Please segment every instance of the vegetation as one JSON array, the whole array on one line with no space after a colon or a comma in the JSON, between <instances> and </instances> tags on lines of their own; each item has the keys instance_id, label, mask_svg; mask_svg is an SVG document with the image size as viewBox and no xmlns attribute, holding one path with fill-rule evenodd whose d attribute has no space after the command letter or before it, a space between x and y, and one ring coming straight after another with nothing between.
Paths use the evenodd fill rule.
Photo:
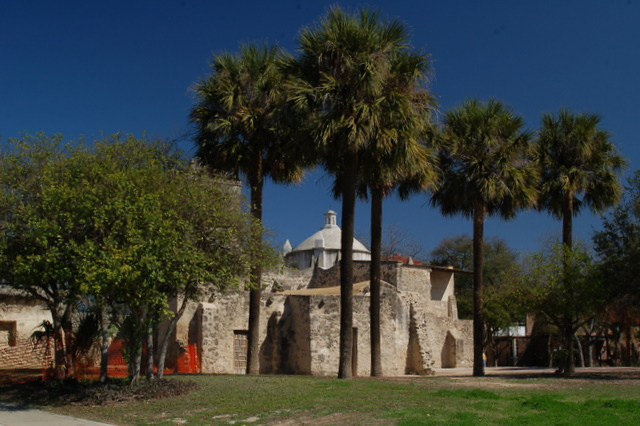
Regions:
<instances>
[{"instance_id":1,"label":"vegetation","mask_svg":"<svg viewBox=\"0 0 640 426\"><path fill-rule=\"evenodd\" d=\"M12 145L0 158L0 184L3 188L0 209L4 230L0 244L0 269L8 284L45 302L52 314L56 356L56 378L74 377L74 310L81 298L86 306L104 309L106 304L119 317L126 318L119 329L127 341L127 356L132 381L136 381L140 373L143 340L161 319L171 319L174 326L189 300L233 284L248 271L249 261L260 264L267 260L265 249L251 244L250 237L258 231L243 213L237 192L225 181L212 177L196 167L189 167L165 145L129 137L95 141L91 146L62 144L62 138L41 136L10 141ZM169 297L181 299L182 307L175 313L166 312ZM167 348L168 334L162 343L160 357L161 368ZM147 371L153 371L151 358Z\"/></svg>"},{"instance_id":2,"label":"vegetation","mask_svg":"<svg viewBox=\"0 0 640 426\"><path fill-rule=\"evenodd\" d=\"M640 390L638 373L629 371L620 376L612 376L608 373L594 374L580 374L572 380L557 379L552 374L529 376L492 376L484 378L421 378L343 380L294 376L194 376L179 378L197 384L197 389L183 395L175 391L166 392L171 398L155 400L133 398L123 389L96 390L97 398L75 386L75 393L57 398L47 398L42 390L47 384L34 385L27 388L0 386L0 401L29 402L52 411L114 424L227 424L231 422L263 424L399 424L521 424L601 424L603 419L616 424L637 424L640 419ZM103 405L93 404L110 399L125 401ZM151 391L139 391L138 396L150 396Z\"/></svg>"},{"instance_id":3,"label":"vegetation","mask_svg":"<svg viewBox=\"0 0 640 426\"><path fill-rule=\"evenodd\" d=\"M278 48L260 47L246 44L237 55L225 53L214 57L211 64L212 72L207 79L199 82L196 87L197 102L190 115L196 127L197 158L213 170L232 173L237 178L241 175L245 176L250 190L251 215L261 224L263 203L263 187L265 179L270 177L277 182L292 182L300 179L302 162L290 131L293 127L285 110L284 77L277 64L283 54ZM250 297L247 371L251 374L259 374L259 321L262 269L259 263L253 263L250 277ZM254 235L256 247L261 244L261 232Z\"/></svg>"},{"instance_id":4,"label":"vegetation","mask_svg":"<svg viewBox=\"0 0 640 426\"><path fill-rule=\"evenodd\" d=\"M610 332L614 342L614 351L623 332L626 337L624 355L625 365L631 365L633 361L632 344L632 325L638 325L640 316L640 265L638 261L640 257L640 170L636 172L629 180L623 200L608 217L603 220L603 231L596 232L593 238L595 250L599 258L599 268L603 277L611 278L605 280L606 286L605 297L608 302L598 318L601 327ZM607 351L612 350L607 345Z\"/></svg>"},{"instance_id":5,"label":"vegetation","mask_svg":"<svg viewBox=\"0 0 640 426\"><path fill-rule=\"evenodd\" d=\"M563 244L556 244L551 248L533 255L529 267L525 273L523 285L520 290L522 294L524 305L532 312L543 316L558 329L562 336L563 347L559 361L560 369L566 374L565 367L571 363L567 362L566 357L574 357L575 339L575 332L592 318L605 301L603 289L603 282L591 262L589 255L580 247L569 248Z\"/></svg>"},{"instance_id":6,"label":"vegetation","mask_svg":"<svg viewBox=\"0 0 640 426\"><path fill-rule=\"evenodd\" d=\"M473 219L473 307L474 375L480 376L484 375L483 357L484 329L483 252L484 222L487 216L498 215L506 219L513 217L517 210L533 206L537 196L537 175L530 157L529 134L522 130L523 120L498 101L491 100L485 104L471 99L460 107L445 114L440 154L440 164L443 171L443 182L433 194L431 200L433 205L439 206L444 215L460 214Z\"/></svg>"}]
</instances>

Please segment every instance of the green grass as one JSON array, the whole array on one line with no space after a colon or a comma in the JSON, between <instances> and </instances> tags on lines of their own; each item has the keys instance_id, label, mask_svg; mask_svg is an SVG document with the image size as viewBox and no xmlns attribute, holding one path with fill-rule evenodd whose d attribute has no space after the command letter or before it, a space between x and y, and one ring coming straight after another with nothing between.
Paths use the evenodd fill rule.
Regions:
<instances>
[{"instance_id":1,"label":"green grass","mask_svg":"<svg viewBox=\"0 0 640 426\"><path fill-rule=\"evenodd\" d=\"M122 425L149 424L172 425L184 422L195 425L228 424L233 420L237 424L257 416L255 425L282 422L316 424L392 424L405 425L438 424L470 425L475 424L582 424L640 424L640 386L635 382L596 380L578 382L554 378L500 378L484 379L412 378L391 381L368 379L343 380L294 376L182 376L175 379L197 382L199 389L191 393L166 399L120 403L103 406L49 403L43 408L68 415ZM0 388L0 399L11 400L11 394Z\"/></svg>"}]
</instances>

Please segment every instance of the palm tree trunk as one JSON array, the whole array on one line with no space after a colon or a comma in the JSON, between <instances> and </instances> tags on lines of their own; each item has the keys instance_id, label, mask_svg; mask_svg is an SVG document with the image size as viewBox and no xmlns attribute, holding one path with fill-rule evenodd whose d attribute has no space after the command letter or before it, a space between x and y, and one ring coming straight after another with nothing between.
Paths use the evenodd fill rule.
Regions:
<instances>
[{"instance_id":1,"label":"palm tree trunk","mask_svg":"<svg viewBox=\"0 0 640 426\"><path fill-rule=\"evenodd\" d=\"M248 335L247 374L259 374L259 349L260 327L261 284L262 268L255 263L251 269L250 274L249 314ZM258 154L256 163L249 178L251 189L251 215L260 225L262 221L263 190L262 157ZM255 232L253 237L255 246L258 247L262 242L262 236L259 227Z\"/></svg>"},{"instance_id":2,"label":"palm tree trunk","mask_svg":"<svg viewBox=\"0 0 640 426\"><path fill-rule=\"evenodd\" d=\"M572 229L573 207L573 191L567 191L563 196L563 211L562 218L563 222L562 231L562 243L571 250L572 246Z\"/></svg>"},{"instance_id":3,"label":"palm tree trunk","mask_svg":"<svg viewBox=\"0 0 640 426\"><path fill-rule=\"evenodd\" d=\"M382 229L382 204L384 195L382 187L371 188L371 254L370 277L370 327L371 349L371 376L377 377L382 376L381 351L380 316L380 307L381 251Z\"/></svg>"},{"instance_id":4,"label":"palm tree trunk","mask_svg":"<svg viewBox=\"0 0 640 426\"><path fill-rule=\"evenodd\" d=\"M565 271L565 280L564 284L567 296L567 302L565 307L567 319L567 323L564 337L566 346L567 356L565 360L564 371L564 376L572 376L575 372L575 366L573 336L573 330L570 324L574 316L574 293L573 284L568 277L568 271ZM572 248L572 229L573 207L573 191L568 190L563 196L563 216L562 243L565 248L571 250ZM563 259L563 266L565 270L571 266L568 263L568 259Z\"/></svg>"},{"instance_id":5,"label":"palm tree trunk","mask_svg":"<svg viewBox=\"0 0 640 426\"><path fill-rule=\"evenodd\" d=\"M353 247L357 170L357 153L349 152L346 156L344 164L347 165L344 175L342 194L342 217L340 287L340 331L339 364L338 378L352 378L353 310Z\"/></svg>"},{"instance_id":6,"label":"palm tree trunk","mask_svg":"<svg viewBox=\"0 0 640 426\"><path fill-rule=\"evenodd\" d=\"M483 295L483 276L482 272L483 266L483 245L484 211L485 207L483 201L475 201L474 206L473 229L473 263L474 267L473 274L473 337L474 353L473 376L485 376L483 358L483 344L484 340L483 336L484 328Z\"/></svg>"}]
</instances>

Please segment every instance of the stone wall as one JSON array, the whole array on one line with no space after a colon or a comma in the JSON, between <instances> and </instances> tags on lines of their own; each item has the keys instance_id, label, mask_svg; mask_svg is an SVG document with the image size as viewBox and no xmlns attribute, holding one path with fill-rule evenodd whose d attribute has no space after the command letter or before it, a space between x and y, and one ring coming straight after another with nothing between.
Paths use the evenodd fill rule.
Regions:
<instances>
[{"instance_id":1,"label":"stone wall","mask_svg":"<svg viewBox=\"0 0 640 426\"><path fill-rule=\"evenodd\" d=\"M23 295L10 289L3 289L0 293L0 355L0 368L42 368L41 354L39 350L34 355L28 339L44 320L51 321L51 314L43 303L31 297Z\"/></svg>"}]
</instances>

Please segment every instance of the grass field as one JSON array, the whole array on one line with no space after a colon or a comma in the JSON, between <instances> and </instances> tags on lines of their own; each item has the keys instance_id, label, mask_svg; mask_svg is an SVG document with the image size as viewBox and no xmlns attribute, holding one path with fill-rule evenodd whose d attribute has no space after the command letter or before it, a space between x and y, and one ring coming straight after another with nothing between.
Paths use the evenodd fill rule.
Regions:
<instances>
[{"instance_id":1,"label":"grass field","mask_svg":"<svg viewBox=\"0 0 640 426\"><path fill-rule=\"evenodd\" d=\"M291 376L182 376L174 379L197 382L199 389L188 394L159 400L118 403L102 406L49 402L43 408L55 412L119 425L142 424L189 424L199 425L222 424L255 424L306 425L385 424L411 425L424 424L575 424L585 425L640 424L640 370L598 373L579 374L577 378L563 379L547 375L488 376L483 378L463 377L405 377L389 379L374 379L364 378L348 380ZM11 388L0 388L0 399L18 402Z\"/></svg>"}]
</instances>

